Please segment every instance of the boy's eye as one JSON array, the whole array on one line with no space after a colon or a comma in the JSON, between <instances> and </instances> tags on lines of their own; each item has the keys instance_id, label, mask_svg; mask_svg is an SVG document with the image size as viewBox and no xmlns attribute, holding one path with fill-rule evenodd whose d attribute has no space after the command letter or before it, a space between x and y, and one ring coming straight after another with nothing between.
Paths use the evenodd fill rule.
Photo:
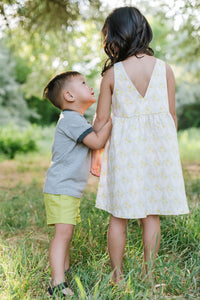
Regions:
<instances>
[{"instance_id":1,"label":"boy's eye","mask_svg":"<svg viewBox=\"0 0 200 300\"><path fill-rule=\"evenodd\" d=\"M86 82L84 81L81 83L86 84Z\"/></svg>"}]
</instances>

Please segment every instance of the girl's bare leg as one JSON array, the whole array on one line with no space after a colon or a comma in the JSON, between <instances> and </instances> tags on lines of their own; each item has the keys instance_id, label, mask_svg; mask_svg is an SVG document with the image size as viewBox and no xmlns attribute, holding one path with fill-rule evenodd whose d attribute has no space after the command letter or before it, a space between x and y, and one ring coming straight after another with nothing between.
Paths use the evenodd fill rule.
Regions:
<instances>
[{"instance_id":1,"label":"girl's bare leg","mask_svg":"<svg viewBox=\"0 0 200 300\"><path fill-rule=\"evenodd\" d=\"M144 258L145 268L145 272L148 273L148 263L149 265L152 261L152 268L155 264L155 259L158 253L158 252L160 245L161 234L160 225L160 220L158 215L150 215L145 218L141 219L143 231L143 244Z\"/></svg>"},{"instance_id":2,"label":"girl's bare leg","mask_svg":"<svg viewBox=\"0 0 200 300\"><path fill-rule=\"evenodd\" d=\"M52 240L50 245L49 256L50 260L51 272L52 286L55 286L65 281L65 277L64 272L65 272L66 260L67 260L69 265L69 250L70 244L73 234L74 229L74 225L68 224L55 224L55 234ZM68 288L63 290L63 293L65 293L69 295L73 294L71 290Z\"/></svg>"},{"instance_id":3,"label":"girl's bare leg","mask_svg":"<svg viewBox=\"0 0 200 300\"><path fill-rule=\"evenodd\" d=\"M108 231L108 237L107 235L108 241L108 248L111 264L112 270L114 271L113 274L112 278L114 282L117 282L122 279L123 275L122 265L124 252L126 243L127 232L127 228L128 220L126 219L117 218L112 215L111 214L110 221Z\"/></svg>"}]
</instances>

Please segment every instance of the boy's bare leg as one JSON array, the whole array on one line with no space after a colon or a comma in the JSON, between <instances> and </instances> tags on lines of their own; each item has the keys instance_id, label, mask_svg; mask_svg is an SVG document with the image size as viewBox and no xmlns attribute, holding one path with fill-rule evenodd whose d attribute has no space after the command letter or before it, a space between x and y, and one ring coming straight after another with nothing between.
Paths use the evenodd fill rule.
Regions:
<instances>
[{"instance_id":1,"label":"boy's bare leg","mask_svg":"<svg viewBox=\"0 0 200 300\"><path fill-rule=\"evenodd\" d=\"M127 232L127 228L128 220L126 219L117 218L112 215L111 214L110 221L108 231L108 237L107 235L108 241L108 249L110 257L111 265L113 272L114 270L112 278L115 283L119 282L123 277L123 273L122 266L123 258L126 242Z\"/></svg>"},{"instance_id":2,"label":"boy's bare leg","mask_svg":"<svg viewBox=\"0 0 200 300\"><path fill-rule=\"evenodd\" d=\"M155 259L158 253L158 252L160 245L161 235L160 224L160 220L158 215L150 215L145 218L141 219L143 231L143 243L144 259L144 263L150 263L152 262L152 267L154 267L155 263ZM145 267L145 271L147 275L148 273L148 265L146 264Z\"/></svg>"},{"instance_id":3,"label":"boy's bare leg","mask_svg":"<svg viewBox=\"0 0 200 300\"><path fill-rule=\"evenodd\" d=\"M69 246L66 250L65 263L64 271L65 270L66 272L69 268L70 264L70 251Z\"/></svg>"},{"instance_id":4,"label":"boy's bare leg","mask_svg":"<svg viewBox=\"0 0 200 300\"><path fill-rule=\"evenodd\" d=\"M74 225L68 224L55 224L55 234L51 242L50 247L49 254L51 270L52 285L53 287L65 281L65 274L64 276L65 269L66 253L68 253L68 264L69 262L69 248L71 240L73 235L74 229ZM67 295L72 295L73 293L69 288L65 288L64 290L63 288L63 293Z\"/></svg>"}]
</instances>

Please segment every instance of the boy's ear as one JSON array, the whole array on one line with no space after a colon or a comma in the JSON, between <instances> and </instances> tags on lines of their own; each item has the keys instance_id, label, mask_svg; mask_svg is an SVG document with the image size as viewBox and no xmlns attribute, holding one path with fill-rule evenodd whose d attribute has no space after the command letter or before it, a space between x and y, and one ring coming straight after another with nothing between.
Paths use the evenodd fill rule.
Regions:
<instances>
[{"instance_id":1,"label":"boy's ear","mask_svg":"<svg viewBox=\"0 0 200 300\"><path fill-rule=\"evenodd\" d=\"M75 100L75 99L72 94L71 94L69 90L65 90L64 92L63 90L63 96L66 101L70 102L74 102Z\"/></svg>"}]
</instances>

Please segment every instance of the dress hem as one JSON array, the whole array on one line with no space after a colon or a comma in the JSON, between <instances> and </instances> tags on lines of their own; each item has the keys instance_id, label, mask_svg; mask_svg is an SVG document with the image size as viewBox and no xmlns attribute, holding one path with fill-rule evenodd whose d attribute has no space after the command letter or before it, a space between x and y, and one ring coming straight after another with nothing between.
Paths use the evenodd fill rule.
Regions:
<instances>
[{"instance_id":1,"label":"dress hem","mask_svg":"<svg viewBox=\"0 0 200 300\"><path fill-rule=\"evenodd\" d=\"M136 216L126 217L112 213L112 212L104 208L98 206L94 206L97 208L105 211L108 213L113 215L114 217L124 219L139 219L146 218L146 217L151 215L168 216L175 216L188 214L191 212L188 210L184 212L172 213L174 212L170 213L161 213L163 212L157 213L158 212L148 214L141 216Z\"/></svg>"}]
</instances>

